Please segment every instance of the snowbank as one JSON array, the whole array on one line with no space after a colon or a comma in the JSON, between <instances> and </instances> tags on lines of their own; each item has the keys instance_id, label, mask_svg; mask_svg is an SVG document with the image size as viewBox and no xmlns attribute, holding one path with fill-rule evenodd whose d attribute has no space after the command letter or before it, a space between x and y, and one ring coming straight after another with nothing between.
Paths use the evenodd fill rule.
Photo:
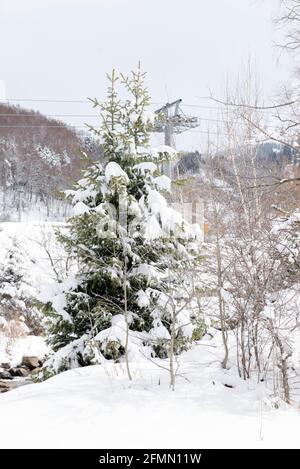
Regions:
<instances>
[{"instance_id":1,"label":"snowbank","mask_svg":"<svg viewBox=\"0 0 300 469\"><path fill-rule=\"evenodd\" d=\"M134 379L130 384L127 377L124 364L105 363L101 365L71 370L56 376L43 383L28 385L0 396L0 448L131 448L264 448L299 447L298 427L299 423L299 412L290 408L275 410L266 404L266 388L250 381L246 383L236 377L236 370L222 371L214 347L203 352L203 346L199 344L192 350L183 354L175 391L170 391L168 373L148 360L131 366ZM223 384L235 386L230 388Z\"/></svg>"}]
</instances>

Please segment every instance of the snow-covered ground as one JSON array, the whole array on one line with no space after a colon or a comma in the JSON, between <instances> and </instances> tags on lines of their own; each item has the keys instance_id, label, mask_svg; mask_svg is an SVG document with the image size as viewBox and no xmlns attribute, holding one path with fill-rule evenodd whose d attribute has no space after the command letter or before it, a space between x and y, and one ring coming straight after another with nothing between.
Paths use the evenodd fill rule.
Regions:
<instances>
[{"instance_id":1,"label":"snow-covered ground","mask_svg":"<svg viewBox=\"0 0 300 469\"><path fill-rule=\"evenodd\" d=\"M124 364L115 364L111 361L104 361L101 365L75 369L60 374L40 384L31 384L0 395L0 448L74 448L79 447L110 448L116 447L127 448L137 447L148 448L300 448L298 432L300 416L299 409L282 404L275 410L270 391L264 383L258 384L250 380L246 382L238 378L235 364L235 349L231 350L231 369L226 371L221 370L222 348L220 339L217 335L212 339L208 335L190 350L181 355L175 391L170 389L166 361L156 359L156 364L143 356L130 365L134 378L132 382L128 381ZM47 251L51 252L52 260L59 271L64 259L63 253L55 240L54 230L60 223L0 223L0 261L2 261L15 236L24 250L24 267L36 292L40 292L55 276ZM3 335L0 339L0 362L5 362L8 351L13 365L19 364L22 355L45 355L48 351L41 337L20 337L12 344L6 344Z\"/></svg>"},{"instance_id":2,"label":"snow-covered ground","mask_svg":"<svg viewBox=\"0 0 300 469\"><path fill-rule=\"evenodd\" d=\"M213 342L201 341L198 345L181 356L175 392L169 388L168 372L146 359L131 365L134 377L132 382L128 381L124 364L116 364L107 361L100 365L70 370L60 374L40 384L27 385L0 396L0 448L7 448L198 448L299 448L299 410L284 406L278 409L273 409L264 384L258 385L251 381L244 382L237 377L235 366L225 372L220 369L219 356ZM167 365L164 361L159 361L158 365Z\"/></svg>"}]
</instances>

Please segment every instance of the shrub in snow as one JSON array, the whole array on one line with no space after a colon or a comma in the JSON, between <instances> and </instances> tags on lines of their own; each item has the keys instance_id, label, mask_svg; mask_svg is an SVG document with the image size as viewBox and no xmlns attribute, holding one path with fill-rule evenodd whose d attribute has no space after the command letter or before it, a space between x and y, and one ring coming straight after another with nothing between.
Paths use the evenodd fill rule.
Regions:
<instances>
[{"instance_id":1,"label":"shrub in snow","mask_svg":"<svg viewBox=\"0 0 300 469\"><path fill-rule=\"evenodd\" d=\"M68 192L74 206L74 215L69 221L69 234L58 236L69 254L77 259L79 267L75 280L68 285L61 285L58 294L44 300L44 310L50 319L50 341L56 353L47 364L45 368L59 371L63 368L90 364L90 355L87 351L86 340L93 340L93 347L97 344L99 354L108 359L119 359L123 356L133 356L137 346L135 341L138 334L142 337L140 344L151 346L154 354L168 354L171 341L171 324L174 326L177 353L192 339L194 328L188 309L183 310L185 298L180 292L184 282L188 282L187 269L196 262L200 238L200 227L187 223L179 213L169 207L166 200L158 190L170 190L169 178L159 176L159 165L167 158L174 157L174 150L163 147L161 152L148 149L149 131L153 122L146 110L150 98L144 86L144 75L139 69L128 78L122 77L122 81L131 97L123 107L119 102L115 88L117 78L114 72L111 76L107 102L102 106L94 99L94 106L101 106L103 121L102 125L103 151L107 163L105 167L98 163L93 164L86 172L73 191ZM170 295L171 291L177 295L176 304L181 304L182 311L174 318ZM178 279L172 272L180 271L182 275ZM57 365L58 356L63 365Z\"/></svg>"},{"instance_id":2,"label":"shrub in snow","mask_svg":"<svg viewBox=\"0 0 300 469\"><path fill-rule=\"evenodd\" d=\"M197 340L201 340L207 331L207 326L205 321L204 318L197 316L196 316L194 320L194 324L195 326L192 335L192 340L197 341Z\"/></svg>"},{"instance_id":3,"label":"shrub in snow","mask_svg":"<svg viewBox=\"0 0 300 469\"><path fill-rule=\"evenodd\" d=\"M20 247L14 239L12 245L8 251L0 268L0 317L3 330L9 335L15 337L23 335L32 334L37 335L41 334L43 329L42 324L42 316L34 305L34 291L28 282L27 276L23 268L23 256Z\"/></svg>"},{"instance_id":4,"label":"shrub in snow","mask_svg":"<svg viewBox=\"0 0 300 469\"><path fill-rule=\"evenodd\" d=\"M44 363L43 370L37 377L37 379L47 379L56 374L76 367L100 364L103 362L103 357L99 350L99 347L97 342L89 337L90 336L86 334L76 340L74 340L60 349Z\"/></svg>"}]
</instances>

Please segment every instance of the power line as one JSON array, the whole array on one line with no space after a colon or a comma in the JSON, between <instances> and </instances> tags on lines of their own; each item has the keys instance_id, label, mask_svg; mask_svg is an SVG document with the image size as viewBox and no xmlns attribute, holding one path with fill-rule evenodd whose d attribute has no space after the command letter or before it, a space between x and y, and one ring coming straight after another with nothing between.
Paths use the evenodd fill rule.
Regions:
<instances>
[{"instance_id":1,"label":"power line","mask_svg":"<svg viewBox=\"0 0 300 469\"><path fill-rule=\"evenodd\" d=\"M206 135L211 135L221 137L227 137L232 135L228 132L207 131L203 130L194 130L190 129L192 130L187 130L187 132L202 134ZM53 125L53 126L48 125L44 126L40 125L34 126L35 125L21 126L4 126L0 125L0 129L2 128L13 127L14 129L31 128L40 128L44 130L47 129L53 129L62 128L61 126L57 126ZM87 126L72 126L70 125L66 127L70 127L68 128L75 130L83 130L90 131ZM264 138L260 139L255 139L256 143L262 143L266 141L267 140L272 140L276 141L276 138L272 139L271 135L269 139ZM245 135L236 135L236 137L243 138L245 138ZM100 129L101 128L94 127L94 129L99 131ZM155 135L157 134L153 134L151 135ZM255 138L255 136L252 137Z\"/></svg>"},{"instance_id":2,"label":"power line","mask_svg":"<svg viewBox=\"0 0 300 469\"><path fill-rule=\"evenodd\" d=\"M4 125L0 125L0 128L8 128L21 129L34 128L49 129L53 129L62 128L62 126L56 125ZM205 131L207 130L187 130L187 132L198 133L208 135L226 136L231 135L229 132ZM68 125L69 128L74 129L89 130L87 126L76 126ZM93 127L97 131L101 130L101 128ZM242 137L246 137L243 135L236 135Z\"/></svg>"},{"instance_id":3,"label":"power line","mask_svg":"<svg viewBox=\"0 0 300 469\"><path fill-rule=\"evenodd\" d=\"M11 102L38 102L57 103L87 103L91 104L91 101L87 100L71 100L51 99L33 99L15 98L9 99L1 98L0 101L3 101L8 103Z\"/></svg>"},{"instance_id":4,"label":"power line","mask_svg":"<svg viewBox=\"0 0 300 469\"><path fill-rule=\"evenodd\" d=\"M40 98L42 99L36 98L29 99L21 98L12 98L10 99L0 98L0 102L7 104L11 102L40 103L46 103L81 104L91 104L91 101L87 99L48 99ZM221 104L218 106L205 106L201 104L181 103L181 107L186 107L211 110L212 111L221 111L226 109L226 112L235 112L231 104ZM165 104L165 102L161 101L152 101L148 104L155 106ZM270 106L269 108L257 108L261 111L272 111L273 107ZM106 101L98 101L99 104L104 104ZM242 105L241 105L240 107L246 107ZM204 99L209 99L208 97ZM255 108L255 106L252 107Z\"/></svg>"},{"instance_id":5,"label":"power line","mask_svg":"<svg viewBox=\"0 0 300 469\"><path fill-rule=\"evenodd\" d=\"M48 128L64 128L62 127L77 128L88 129L88 124L84 125L74 125L64 122L58 125L56 124L50 125L52 124L0 124L0 128L39 128L43 129ZM195 132L208 134L206 133L213 133L213 132L208 129L209 130L191 130L187 129L186 131L190 131ZM224 123L221 121L211 119L199 118L203 121L213 121L219 123ZM276 130L278 128L274 126L270 126L268 127ZM100 130L102 128L93 126L96 130ZM220 134L220 132L215 132L215 134L221 135ZM0 113L0 117L1 119L1 115ZM152 133L156 133L155 131Z\"/></svg>"},{"instance_id":6,"label":"power line","mask_svg":"<svg viewBox=\"0 0 300 469\"><path fill-rule=\"evenodd\" d=\"M0 121L2 117L13 117L11 118L17 117L24 118L22 117L28 118L32 117L35 118L39 118L43 117L54 118L58 117L65 118L95 118L99 119L101 115L91 114L1 114L0 112ZM200 116L201 115L197 115L192 117L194 117L198 119L201 125L202 120L204 122L213 122L219 124L225 125L224 121L220 119L209 118ZM72 124L66 123L62 121L62 125L77 127L73 126ZM4 127L15 127L18 125L8 124ZM42 127L49 126L52 124L46 125L48 124L39 124ZM277 129L277 126L267 126L270 128ZM1 128L5 125L0 125ZM57 127L61 127L58 124Z\"/></svg>"},{"instance_id":7,"label":"power line","mask_svg":"<svg viewBox=\"0 0 300 469\"><path fill-rule=\"evenodd\" d=\"M55 128L64 128L60 125L44 125L40 124L36 125L31 124L27 125L4 125L0 124L0 128L15 128L20 129L25 128L23 129L30 128L38 128L42 129ZM68 127L76 129L84 129L89 130L87 126L65 125ZM199 130L195 131L191 130L193 132L201 133L205 134L209 133L213 134L214 133L217 135L220 135L220 133L216 132L210 132L202 130L203 131ZM101 130L101 128L99 127L92 127L96 130Z\"/></svg>"},{"instance_id":8,"label":"power line","mask_svg":"<svg viewBox=\"0 0 300 469\"><path fill-rule=\"evenodd\" d=\"M16 114L0 114L0 119L2 117L35 118L45 117L54 118L99 118L100 116L96 114L53 114L33 113L22 114L18 113ZM65 125L67 128L74 129L83 129L88 130L87 125L73 125L68 123L62 122L62 124L28 124L16 125L6 124L0 124L0 128L28 129L29 128L54 129L61 128ZM26 99L22 98L18 99L14 98L9 100L1 99L0 100L9 103L10 101L29 102L65 103L90 103L90 100L76 100L44 99ZM216 110L220 111L223 108L217 107L206 106L195 104L181 104L181 106L203 109ZM213 122L221 124L224 124L223 120L205 117L197 115L192 117L199 119L199 123L204 122ZM198 130L194 130L191 132L198 133L216 135L220 136L224 135L228 135L228 133L214 131ZM152 102L151 105L157 105L162 104L162 102Z\"/></svg>"},{"instance_id":9,"label":"power line","mask_svg":"<svg viewBox=\"0 0 300 469\"><path fill-rule=\"evenodd\" d=\"M63 128L64 126L74 128L79 128L88 129L88 124L82 125L75 125L65 122L61 121L61 124L0 124L0 128L59 128ZM99 116L91 115L43 115L43 117L49 117L53 116L62 117L95 117L99 118ZM201 121L206 122L213 122L225 125L223 121L215 119L203 118L199 116L194 116L199 119L201 125ZM213 133L209 130L195 130L195 132L206 133ZM27 115L23 116L18 114L18 117L39 117L41 116ZM14 115L4 115L0 114L0 121L2 116L9 117L17 117ZM268 126L268 128L276 130L279 127L273 126ZM96 129L97 127L92 126ZM155 131L152 133L156 133ZM215 133L219 134L218 132Z\"/></svg>"},{"instance_id":10,"label":"power line","mask_svg":"<svg viewBox=\"0 0 300 469\"><path fill-rule=\"evenodd\" d=\"M43 124L35 125L25 125L1 125L0 123L0 128L39 128L43 129L52 128L58 128L63 129L64 127L65 126L71 128L84 128L88 129L88 127L86 126L76 126L63 123L65 125L41 125Z\"/></svg>"},{"instance_id":11,"label":"power line","mask_svg":"<svg viewBox=\"0 0 300 469\"><path fill-rule=\"evenodd\" d=\"M77 100L57 99L41 99L33 98L35 99L13 98L10 99L0 98L0 102L1 101L8 104L11 102L34 102L57 103L66 103L87 104L91 104L91 101L86 99L86 100L81 99ZM220 111L222 108L220 105L219 107L213 106L207 106L195 104L185 103L187 104L181 104L182 107L188 107L204 109L212 110L216 110ZM151 102L148 104L153 105L159 105L166 104L163 102ZM105 103L102 101L97 101L101 104Z\"/></svg>"},{"instance_id":12,"label":"power line","mask_svg":"<svg viewBox=\"0 0 300 469\"><path fill-rule=\"evenodd\" d=\"M41 113L29 114L4 114L0 113L0 117L34 117L38 118L43 117L95 117L99 118L101 116L94 114L45 114Z\"/></svg>"},{"instance_id":13,"label":"power line","mask_svg":"<svg viewBox=\"0 0 300 469\"><path fill-rule=\"evenodd\" d=\"M12 117L27 118L31 117L35 118L48 117L52 118L56 117L81 118L100 118L100 115L92 114L39 114L4 114L0 113L0 118L3 117ZM207 121L211 122L222 123L222 120L210 118L203 117L198 115L194 116L193 116L203 121Z\"/></svg>"},{"instance_id":14,"label":"power line","mask_svg":"<svg viewBox=\"0 0 300 469\"><path fill-rule=\"evenodd\" d=\"M91 104L91 100L87 99L78 99L74 100L68 99L58 99L36 98L29 99L21 98L12 98L10 99L0 98L0 103L8 104L11 102L21 102L60 103L67 104L71 103L76 104ZM181 103L181 107L193 108L200 109L205 109L211 111L224 111L234 113L235 111L230 104L222 104L221 102L219 106L210 106L191 103ZM262 112L268 112L273 110L273 107L268 108L263 108L259 110ZM149 105L161 105L165 104L165 102L150 102ZM74 116L68 115L57 115L57 117L72 117ZM201 99L205 99L209 100L211 98L201 97ZM104 101L97 101L101 104L104 104Z\"/></svg>"}]
</instances>

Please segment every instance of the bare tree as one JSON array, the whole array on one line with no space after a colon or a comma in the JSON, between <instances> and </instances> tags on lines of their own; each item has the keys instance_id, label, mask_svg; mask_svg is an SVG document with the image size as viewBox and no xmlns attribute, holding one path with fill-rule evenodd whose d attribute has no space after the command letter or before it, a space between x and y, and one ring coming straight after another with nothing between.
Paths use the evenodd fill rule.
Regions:
<instances>
[{"instance_id":1,"label":"bare tree","mask_svg":"<svg viewBox=\"0 0 300 469\"><path fill-rule=\"evenodd\" d=\"M275 21L279 26L284 28L285 32L285 40L281 46L283 48L289 51L296 52L300 49L300 30L299 26L300 22L300 0L280 0L281 7L280 11L275 20Z\"/></svg>"}]
</instances>

